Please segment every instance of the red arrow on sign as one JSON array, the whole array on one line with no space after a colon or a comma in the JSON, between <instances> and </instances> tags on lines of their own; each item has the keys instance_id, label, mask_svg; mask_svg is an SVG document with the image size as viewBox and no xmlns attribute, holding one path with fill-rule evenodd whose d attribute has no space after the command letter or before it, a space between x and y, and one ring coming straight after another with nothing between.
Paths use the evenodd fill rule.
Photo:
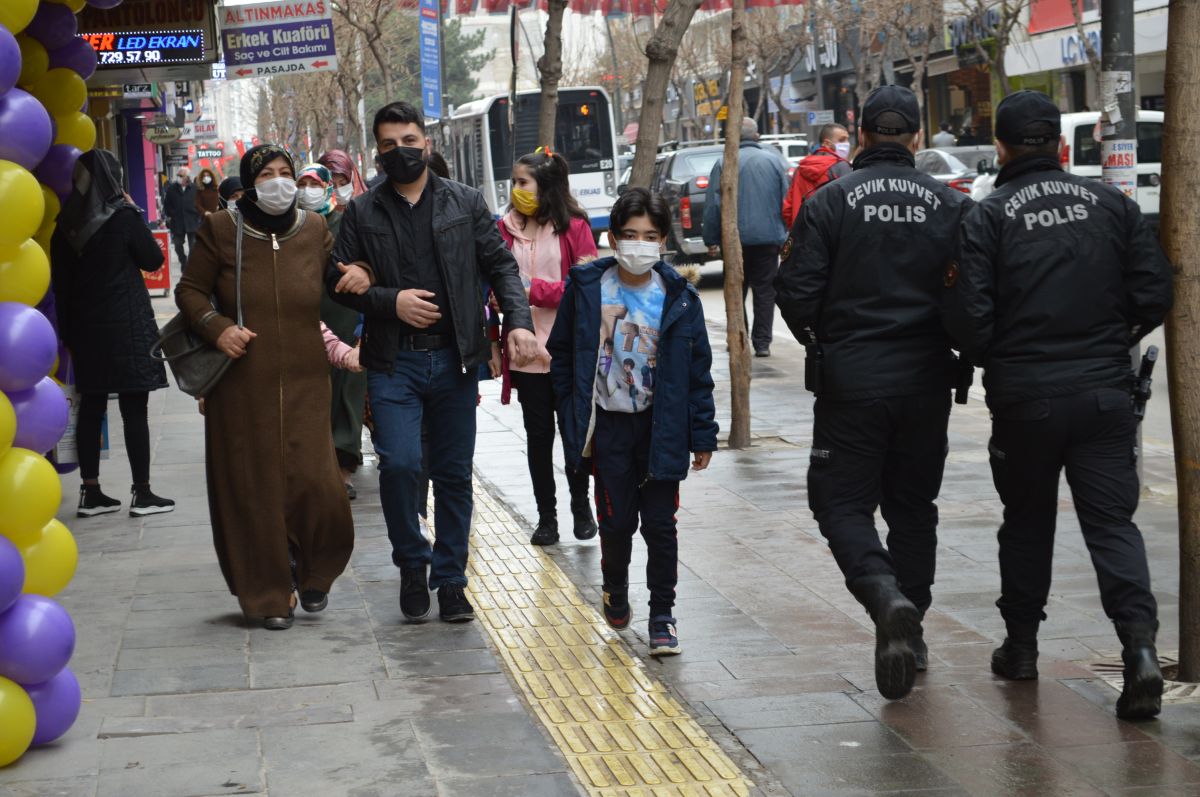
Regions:
<instances>
[{"instance_id":1,"label":"red arrow on sign","mask_svg":"<svg viewBox=\"0 0 1200 797\"><path fill-rule=\"evenodd\" d=\"M253 70L243 68L236 71L235 74L243 77L252 74Z\"/></svg>"},{"instance_id":2,"label":"red arrow on sign","mask_svg":"<svg viewBox=\"0 0 1200 797\"><path fill-rule=\"evenodd\" d=\"M313 68L320 68L329 65L330 62L317 60L312 63Z\"/></svg>"}]
</instances>

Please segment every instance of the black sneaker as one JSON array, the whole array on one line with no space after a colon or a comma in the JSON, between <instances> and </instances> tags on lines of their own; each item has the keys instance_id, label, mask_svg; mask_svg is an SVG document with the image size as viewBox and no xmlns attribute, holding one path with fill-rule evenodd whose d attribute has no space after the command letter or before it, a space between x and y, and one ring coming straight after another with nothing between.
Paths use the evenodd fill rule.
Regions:
<instances>
[{"instance_id":1,"label":"black sneaker","mask_svg":"<svg viewBox=\"0 0 1200 797\"><path fill-rule=\"evenodd\" d=\"M608 625L616 630L622 630L629 626L631 618L631 610L627 596L627 587L611 587L605 586L603 590L603 612L604 618Z\"/></svg>"},{"instance_id":2,"label":"black sneaker","mask_svg":"<svg viewBox=\"0 0 1200 797\"><path fill-rule=\"evenodd\" d=\"M77 510L77 517L90 517L98 515L117 512L121 507L121 502L103 494L98 485L81 485L80 492L80 498Z\"/></svg>"},{"instance_id":3,"label":"black sneaker","mask_svg":"<svg viewBox=\"0 0 1200 797\"><path fill-rule=\"evenodd\" d=\"M301 607L308 613L315 613L323 611L328 606L328 594L319 590L312 589L302 591L300 598Z\"/></svg>"},{"instance_id":4,"label":"black sneaker","mask_svg":"<svg viewBox=\"0 0 1200 797\"><path fill-rule=\"evenodd\" d=\"M455 623L472 621L475 617L473 607L465 595L464 587L456 585L444 585L438 588L439 614L442 621Z\"/></svg>"},{"instance_id":5,"label":"black sneaker","mask_svg":"<svg viewBox=\"0 0 1200 797\"><path fill-rule=\"evenodd\" d=\"M1036 640L1017 640L1007 636L1002 646L993 652L991 660L991 668L993 673L1009 680L1034 680L1038 678L1037 664L1038 653Z\"/></svg>"},{"instance_id":6,"label":"black sneaker","mask_svg":"<svg viewBox=\"0 0 1200 797\"><path fill-rule=\"evenodd\" d=\"M544 519L539 521L538 525L530 540L531 545L544 546L556 544L559 540L558 528L556 520L546 520Z\"/></svg>"},{"instance_id":7,"label":"black sneaker","mask_svg":"<svg viewBox=\"0 0 1200 797\"><path fill-rule=\"evenodd\" d=\"M426 568L422 565L414 568L402 568L401 574L400 607L405 618L413 622L418 622L427 619L431 610L431 605Z\"/></svg>"},{"instance_id":8,"label":"black sneaker","mask_svg":"<svg viewBox=\"0 0 1200 797\"><path fill-rule=\"evenodd\" d=\"M573 534L577 540L588 540L594 538L598 532L598 527L594 519L590 508L585 506L573 511L574 523Z\"/></svg>"},{"instance_id":9,"label":"black sneaker","mask_svg":"<svg viewBox=\"0 0 1200 797\"><path fill-rule=\"evenodd\" d=\"M928 668L928 648L923 638L923 628L918 627L917 633L911 638L910 643L914 656L916 672L926 672Z\"/></svg>"},{"instance_id":10,"label":"black sneaker","mask_svg":"<svg viewBox=\"0 0 1200 797\"><path fill-rule=\"evenodd\" d=\"M649 656L656 657L677 655L682 652L677 635L675 618L668 615L659 615L652 618L649 623Z\"/></svg>"},{"instance_id":11,"label":"black sneaker","mask_svg":"<svg viewBox=\"0 0 1200 797\"><path fill-rule=\"evenodd\" d=\"M769 358L771 354L769 347L755 348L755 357L760 358Z\"/></svg>"},{"instance_id":12,"label":"black sneaker","mask_svg":"<svg viewBox=\"0 0 1200 797\"><path fill-rule=\"evenodd\" d=\"M152 493L148 487L142 488L134 486L131 491L132 496L129 514L138 517L156 514L172 512L175 508L175 504L173 500L160 497Z\"/></svg>"}]
</instances>

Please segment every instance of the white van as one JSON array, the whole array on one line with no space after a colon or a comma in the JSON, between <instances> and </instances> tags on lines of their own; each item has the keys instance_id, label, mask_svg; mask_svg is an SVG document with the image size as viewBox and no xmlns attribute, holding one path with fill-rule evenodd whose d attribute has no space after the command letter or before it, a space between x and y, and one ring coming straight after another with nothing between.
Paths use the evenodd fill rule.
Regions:
<instances>
[{"instance_id":1,"label":"white van","mask_svg":"<svg viewBox=\"0 0 1200 797\"><path fill-rule=\"evenodd\" d=\"M1137 114L1136 136L1137 142L1137 201L1144 215L1156 224L1159 213L1163 130L1163 112L1139 110ZM1070 173L1102 179L1102 166L1099 122L1100 112L1080 112L1061 115L1061 130L1066 144L1062 155L1063 167Z\"/></svg>"}]
</instances>

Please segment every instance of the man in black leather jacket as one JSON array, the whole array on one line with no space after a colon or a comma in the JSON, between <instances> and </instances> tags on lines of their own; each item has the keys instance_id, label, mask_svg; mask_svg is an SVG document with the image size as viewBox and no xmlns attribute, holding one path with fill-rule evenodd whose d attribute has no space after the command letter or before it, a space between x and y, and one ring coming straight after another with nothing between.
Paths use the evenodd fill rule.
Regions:
<instances>
[{"instance_id":1,"label":"man in black leather jacket","mask_svg":"<svg viewBox=\"0 0 1200 797\"><path fill-rule=\"evenodd\" d=\"M494 219L478 190L435 176L427 167L429 148L421 112L407 103L392 103L377 112L373 126L381 165L388 179L354 200L346 210L325 279L331 297L365 315L360 362L366 367L380 473L381 499L396 564L401 570L401 610L410 621L421 621L431 613L430 589L438 591L439 614L445 622L473 620L473 608L464 593L472 506L472 464L475 440L478 367L490 359L490 344L486 337L482 284L488 282L505 315L512 360L522 365L538 355L530 312L517 264L502 240ZM428 468L435 490L436 541L431 549L417 520L422 458L420 429L424 417L432 436Z\"/></svg>"},{"instance_id":2,"label":"man in black leather jacket","mask_svg":"<svg viewBox=\"0 0 1200 797\"><path fill-rule=\"evenodd\" d=\"M1172 271L1135 202L1105 183L1063 172L1059 164L1060 114L1052 99L1038 92L1021 91L1007 97L996 110L996 134L1000 172L993 192L967 215L962 226L960 260L946 271L946 317L953 336L976 363L981 364L994 426L990 449L994 482L1005 508L1000 533L1001 596L997 603L1007 627L1007 640L993 653L992 670L1003 677L1020 680L1037 678L1037 632L1049 594L1060 472L1065 468L1081 528L1099 579L1102 603L1124 646L1125 686L1116 713L1126 719L1150 718L1159 712L1162 683L1155 650L1156 613L1142 537L1132 520L1140 492L1134 453L1137 421L1132 411L1130 348L1163 320L1172 300Z\"/></svg>"},{"instance_id":3,"label":"man in black leather jacket","mask_svg":"<svg viewBox=\"0 0 1200 797\"><path fill-rule=\"evenodd\" d=\"M790 250L777 280L777 304L794 335L807 345L806 380L817 397L808 483L809 504L852 593L863 603L876 625L876 680L882 694L891 700L905 695L928 660L920 622L930 604L936 553L937 499L943 475L954 360L939 312L941 280L960 216L971 200L913 168L921 119L915 95L908 89L889 85L873 92L862 106L862 133L866 149L854 160L854 172L824 186L806 200L793 228ZM889 529L887 547L881 544L873 517L880 506Z\"/></svg>"}]
</instances>

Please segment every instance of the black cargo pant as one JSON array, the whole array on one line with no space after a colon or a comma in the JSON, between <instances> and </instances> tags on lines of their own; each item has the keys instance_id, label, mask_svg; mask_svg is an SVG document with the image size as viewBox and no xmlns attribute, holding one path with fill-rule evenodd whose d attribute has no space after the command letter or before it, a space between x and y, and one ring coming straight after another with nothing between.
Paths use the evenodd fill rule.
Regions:
<instances>
[{"instance_id":1,"label":"black cargo pant","mask_svg":"<svg viewBox=\"0 0 1200 797\"><path fill-rule=\"evenodd\" d=\"M1101 389L993 407L993 429L989 452L995 486L1004 505L1004 519L998 535L1002 595L996 603L1007 623L1033 627L1045 618L1044 611L1050 587L1060 474L1064 467L1082 532L1096 571L1105 613L1113 620L1139 622L1155 620L1157 608L1152 593L1143 539L1132 519L1138 502L1139 486L1135 463L1136 423L1127 389Z\"/></svg>"},{"instance_id":2,"label":"black cargo pant","mask_svg":"<svg viewBox=\"0 0 1200 797\"><path fill-rule=\"evenodd\" d=\"M773 324L775 313L775 302L776 292L774 284L779 267L779 257L780 247L772 245L746 245L742 247L744 276L743 281L743 303L749 290L753 289L753 325L750 331L752 345L755 351L769 349L773 339Z\"/></svg>"},{"instance_id":3,"label":"black cargo pant","mask_svg":"<svg viewBox=\"0 0 1200 797\"><path fill-rule=\"evenodd\" d=\"M556 429L556 400L550 375L546 373L527 373L512 371L511 376L522 410L526 439L528 464L540 521L556 521L556 485L553 461L553 451ZM571 511L581 513L588 510L588 474L586 470L577 471L568 467L566 473L571 499ZM561 429L563 419L558 416L558 425Z\"/></svg>"},{"instance_id":4,"label":"black cargo pant","mask_svg":"<svg viewBox=\"0 0 1200 797\"><path fill-rule=\"evenodd\" d=\"M863 576L895 574L903 594L923 612L931 605L931 589L935 576L938 513L935 501L940 491L947 449L947 430L951 399L948 389L923 394L856 401L834 401L819 398L816 402L812 452L808 474L809 505L848 584ZM878 507L888 527L887 546L882 545L873 518Z\"/></svg>"}]
</instances>

